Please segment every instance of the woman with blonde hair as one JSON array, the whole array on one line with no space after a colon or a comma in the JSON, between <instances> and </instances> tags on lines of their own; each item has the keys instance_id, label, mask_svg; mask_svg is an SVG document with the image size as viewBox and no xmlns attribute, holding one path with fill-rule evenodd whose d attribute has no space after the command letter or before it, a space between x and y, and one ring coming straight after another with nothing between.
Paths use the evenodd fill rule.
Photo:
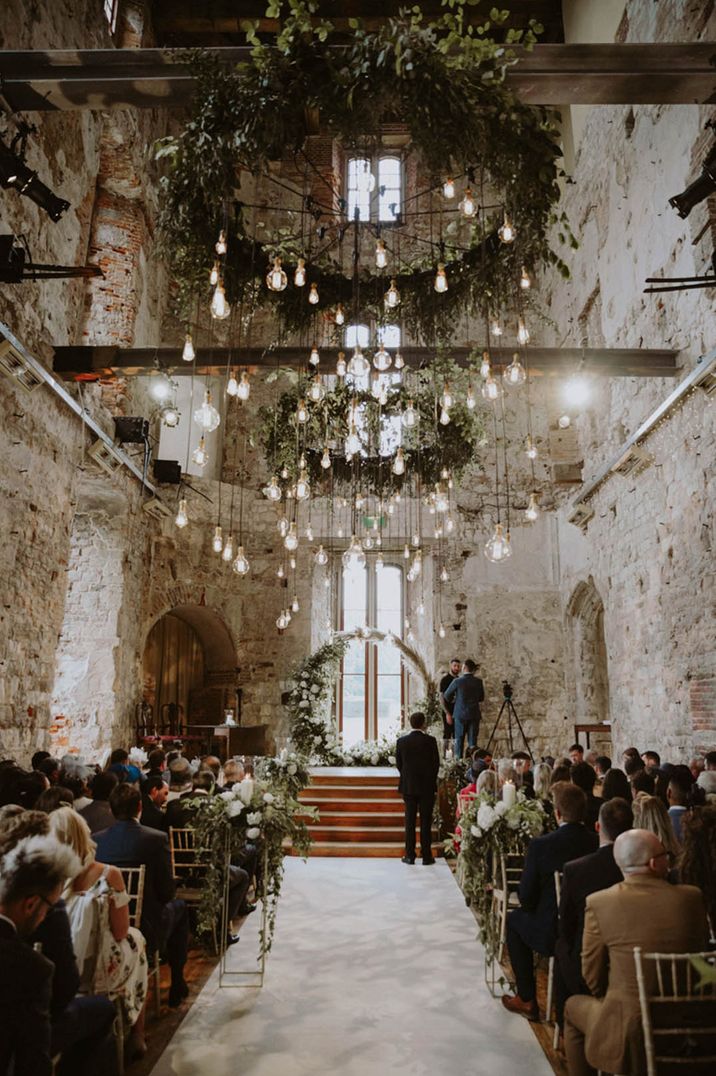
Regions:
<instances>
[{"instance_id":1,"label":"woman with blonde hair","mask_svg":"<svg viewBox=\"0 0 716 1076\"><path fill-rule=\"evenodd\" d=\"M105 995L111 999L121 998L127 1021L132 1027L128 1048L131 1057L138 1057L147 1052L144 1034L144 1007L147 991L147 964L144 939L139 930L129 925L129 899L121 872L117 867L98 863L95 858L96 847L85 819L71 807L61 807L50 815L50 833L60 842L72 848L82 864L81 872L69 882L63 895L71 927L73 943L80 973L80 993Z\"/></svg>"},{"instance_id":2,"label":"woman with blonde hair","mask_svg":"<svg viewBox=\"0 0 716 1076\"><path fill-rule=\"evenodd\" d=\"M673 867L680 852L680 846L675 836L667 808L659 797L640 793L633 802L634 828L645 829L655 834L659 839L668 855L670 866Z\"/></svg>"}]
</instances>

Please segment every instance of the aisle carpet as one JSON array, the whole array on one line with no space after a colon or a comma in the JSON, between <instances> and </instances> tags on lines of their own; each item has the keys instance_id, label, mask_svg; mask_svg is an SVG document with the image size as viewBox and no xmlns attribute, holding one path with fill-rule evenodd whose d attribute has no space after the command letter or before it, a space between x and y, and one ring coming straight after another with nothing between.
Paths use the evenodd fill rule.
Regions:
<instances>
[{"instance_id":1,"label":"aisle carpet","mask_svg":"<svg viewBox=\"0 0 716 1076\"><path fill-rule=\"evenodd\" d=\"M268 962L265 984L261 991L219 989L215 971L153 1071L153 1076L235 1076L335 1076L428 1076L477 1072L500 1076L520 1072L548 1076L552 1071L526 1021L506 1013L484 986L481 947L475 940L475 923L444 860L432 867L407 866L394 859L314 859L307 862L288 858L274 946ZM230 951L236 966L252 967L256 938L247 924L240 943Z\"/></svg>"}]
</instances>

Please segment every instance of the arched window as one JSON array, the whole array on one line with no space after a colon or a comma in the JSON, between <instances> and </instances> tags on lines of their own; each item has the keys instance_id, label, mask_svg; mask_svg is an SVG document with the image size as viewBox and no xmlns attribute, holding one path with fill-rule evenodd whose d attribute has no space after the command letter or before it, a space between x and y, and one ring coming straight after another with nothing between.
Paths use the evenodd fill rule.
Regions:
<instances>
[{"instance_id":1,"label":"arched window","mask_svg":"<svg viewBox=\"0 0 716 1076\"><path fill-rule=\"evenodd\" d=\"M357 212L358 221L388 224L396 223L401 219L403 196L403 162L399 156L391 155L377 155L371 158L365 157L348 158L346 172L346 198L348 219L354 220Z\"/></svg>"}]
</instances>

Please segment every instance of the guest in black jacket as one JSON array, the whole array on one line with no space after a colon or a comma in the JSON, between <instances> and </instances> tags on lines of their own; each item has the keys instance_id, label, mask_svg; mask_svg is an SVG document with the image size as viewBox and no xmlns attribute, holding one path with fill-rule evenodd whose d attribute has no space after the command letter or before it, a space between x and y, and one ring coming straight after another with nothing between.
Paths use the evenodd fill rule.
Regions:
<instances>
[{"instance_id":1,"label":"guest in black jacket","mask_svg":"<svg viewBox=\"0 0 716 1076\"><path fill-rule=\"evenodd\" d=\"M596 782L596 773L592 766L585 762L580 762L571 766L570 775L571 782L581 788L586 797L585 817L583 818L588 829L595 829L602 801L593 794L593 789Z\"/></svg>"},{"instance_id":2,"label":"guest in black jacket","mask_svg":"<svg viewBox=\"0 0 716 1076\"><path fill-rule=\"evenodd\" d=\"M92 802L79 810L80 813L87 823L93 835L113 825L115 820L109 803L110 795L118 783L116 775L107 771L103 771L95 775L90 784L90 789L92 797Z\"/></svg>"},{"instance_id":3,"label":"guest in black jacket","mask_svg":"<svg viewBox=\"0 0 716 1076\"><path fill-rule=\"evenodd\" d=\"M162 809L166 802L169 790L167 784L159 774L153 774L145 779L141 786L142 796L142 825L163 832L168 832L166 814Z\"/></svg>"},{"instance_id":4,"label":"guest in black jacket","mask_svg":"<svg viewBox=\"0 0 716 1076\"><path fill-rule=\"evenodd\" d=\"M144 895L140 928L146 939L148 955L158 950L165 954L171 969L170 1007L178 1007L188 994L188 987L184 980L183 971L187 956L188 940L188 917L185 901L175 899L175 886L172 874L168 837L165 833L141 825L141 794L134 785L124 783L117 786L111 794L110 803L116 821L112 827L96 835L98 861L121 867L145 866Z\"/></svg>"},{"instance_id":5,"label":"guest in black jacket","mask_svg":"<svg viewBox=\"0 0 716 1076\"><path fill-rule=\"evenodd\" d=\"M586 900L589 895L623 881L623 875L614 860L613 843L620 834L632 828L633 816L631 804L619 797L615 797L601 805L597 826L600 848L593 853L565 864L560 897L558 938L555 947L558 1007L560 1014L567 998L573 994L590 993L583 981L581 970L581 952Z\"/></svg>"},{"instance_id":6,"label":"guest in black jacket","mask_svg":"<svg viewBox=\"0 0 716 1076\"><path fill-rule=\"evenodd\" d=\"M435 862L432 855L431 840L433 810L437 786L437 776L440 764L437 743L434 737L425 732L425 715L421 712L415 712L410 716L411 732L398 739L396 749L396 764L400 774L398 790L402 793L405 804L405 854L402 861L409 864L415 864L415 833L418 810L420 815L421 852L423 864L429 865Z\"/></svg>"},{"instance_id":7,"label":"guest in black jacket","mask_svg":"<svg viewBox=\"0 0 716 1076\"><path fill-rule=\"evenodd\" d=\"M533 1020L539 1020L534 969L534 952L546 955L553 954L557 933L557 908L554 873L563 869L565 863L596 850L598 844L597 833L584 827L586 796L579 787L569 782L558 782L551 788L558 828L553 832L533 838L528 847L519 890L520 907L510 912L507 919L507 945L516 982L516 996L502 996L504 1008Z\"/></svg>"}]
</instances>

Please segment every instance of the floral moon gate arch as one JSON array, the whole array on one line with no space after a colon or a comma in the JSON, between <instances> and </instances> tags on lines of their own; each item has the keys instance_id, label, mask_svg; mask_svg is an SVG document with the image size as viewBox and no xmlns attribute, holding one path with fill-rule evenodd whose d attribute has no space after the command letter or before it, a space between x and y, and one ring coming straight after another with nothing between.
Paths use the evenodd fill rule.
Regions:
<instances>
[{"instance_id":1,"label":"floral moon gate arch","mask_svg":"<svg viewBox=\"0 0 716 1076\"><path fill-rule=\"evenodd\" d=\"M325 764L356 764L356 756L342 751L331 718L331 704L333 690L342 659L352 638L378 642L388 640L398 649L405 662L421 679L425 694L425 708L429 724L436 715L437 706L435 682L422 655L390 632L385 632L372 628L360 628L350 632L337 632L296 668L294 675L294 686L289 695L286 707L292 746L304 760ZM387 749L378 755L370 754L361 763L371 761L377 756L381 763L387 762Z\"/></svg>"}]
</instances>

